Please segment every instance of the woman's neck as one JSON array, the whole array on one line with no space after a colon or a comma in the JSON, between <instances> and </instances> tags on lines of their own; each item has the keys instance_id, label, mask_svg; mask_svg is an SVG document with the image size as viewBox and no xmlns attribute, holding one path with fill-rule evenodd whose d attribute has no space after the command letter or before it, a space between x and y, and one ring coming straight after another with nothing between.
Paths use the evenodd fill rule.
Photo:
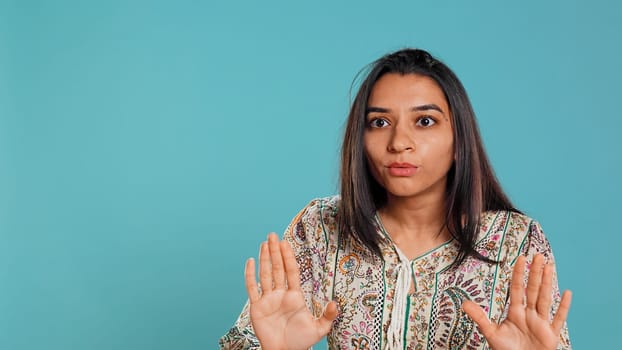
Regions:
<instances>
[{"instance_id":1,"label":"woman's neck","mask_svg":"<svg viewBox=\"0 0 622 350\"><path fill-rule=\"evenodd\" d=\"M450 239L451 235L445 226L445 208L443 200L431 200L397 197L389 197L386 205L377 211L384 226L393 241L403 253L410 259L418 256L436 247Z\"/></svg>"}]
</instances>

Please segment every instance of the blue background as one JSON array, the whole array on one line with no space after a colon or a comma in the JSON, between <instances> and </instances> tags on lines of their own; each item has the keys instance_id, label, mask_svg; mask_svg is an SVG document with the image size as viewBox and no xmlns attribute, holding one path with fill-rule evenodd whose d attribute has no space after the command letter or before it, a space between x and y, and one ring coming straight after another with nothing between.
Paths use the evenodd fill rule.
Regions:
<instances>
[{"instance_id":1,"label":"blue background","mask_svg":"<svg viewBox=\"0 0 622 350\"><path fill-rule=\"evenodd\" d=\"M621 306L618 264L622 240L617 222L622 194L620 93L622 46L621 4L613 1L522 1L503 4L497 1L307 1L255 1L219 3L192 1L61 1L0 1L0 349L205 349L217 347L217 339L232 325L245 300L242 265L269 231L282 232L294 214L312 198L336 193L339 148L352 80L359 69L384 53L407 46L425 47L457 71L471 96L490 157L507 192L520 208L541 222L554 248L562 289L572 289L575 297L568 322L576 349L613 348L617 344Z\"/></svg>"}]
</instances>

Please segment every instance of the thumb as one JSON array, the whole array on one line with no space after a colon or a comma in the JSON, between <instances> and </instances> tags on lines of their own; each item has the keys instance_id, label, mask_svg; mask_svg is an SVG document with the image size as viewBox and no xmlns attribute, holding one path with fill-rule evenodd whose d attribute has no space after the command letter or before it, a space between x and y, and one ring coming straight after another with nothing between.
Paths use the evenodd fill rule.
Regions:
<instances>
[{"instance_id":1,"label":"thumb","mask_svg":"<svg viewBox=\"0 0 622 350\"><path fill-rule=\"evenodd\" d=\"M496 329L497 325L492 323L484 311L480 306L473 302L466 299L462 304L462 308L466 313L478 326L483 335L488 339L494 332Z\"/></svg>"},{"instance_id":2,"label":"thumb","mask_svg":"<svg viewBox=\"0 0 622 350\"><path fill-rule=\"evenodd\" d=\"M318 332L320 332L322 336L326 335L330 330L333 322L336 318L338 314L337 304L334 300L326 304L325 309L322 316L317 320Z\"/></svg>"}]
</instances>

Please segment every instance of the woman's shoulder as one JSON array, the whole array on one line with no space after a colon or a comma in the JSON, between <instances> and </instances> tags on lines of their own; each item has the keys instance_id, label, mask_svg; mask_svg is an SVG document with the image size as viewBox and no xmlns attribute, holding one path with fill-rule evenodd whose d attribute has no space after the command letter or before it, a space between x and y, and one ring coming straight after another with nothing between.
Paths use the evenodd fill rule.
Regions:
<instances>
[{"instance_id":1,"label":"woman's shoulder","mask_svg":"<svg viewBox=\"0 0 622 350\"><path fill-rule=\"evenodd\" d=\"M331 195L333 196L318 197L311 200L305 207L307 210L315 212L326 211L336 214L338 208L340 203L340 195Z\"/></svg>"},{"instance_id":2,"label":"woman's shoulder","mask_svg":"<svg viewBox=\"0 0 622 350\"><path fill-rule=\"evenodd\" d=\"M529 241L533 239L544 239L540 224L532 218L522 213L516 211L500 210L493 210L482 213L480 230L476 249L485 255L497 259L502 258L515 257L521 253Z\"/></svg>"},{"instance_id":3,"label":"woman's shoulder","mask_svg":"<svg viewBox=\"0 0 622 350\"><path fill-rule=\"evenodd\" d=\"M501 230L510 234L527 234L534 226L539 226L539 223L535 220L527 215L517 211L503 210L493 210L482 213L481 220L480 239L492 232Z\"/></svg>"},{"instance_id":4,"label":"woman's shoulder","mask_svg":"<svg viewBox=\"0 0 622 350\"><path fill-rule=\"evenodd\" d=\"M307 205L304 206L298 215L299 219L307 221L308 220L336 220L338 210L340 201L340 195L334 195L332 196L320 197L310 200Z\"/></svg>"},{"instance_id":5,"label":"woman's shoulder","mask_svg":"<svg viewBox=\"0 0 622 350\"><path fill-rule=\"evenodd\" d=\"M293 235L304 235L306 239L309 239L308 235L311 234L314 240L336 232L337 228L337 215L340 199L338 195L322 197L312 199L308 204L301 209L291 222L286 231Z\"/></svg>"}]
</instances>

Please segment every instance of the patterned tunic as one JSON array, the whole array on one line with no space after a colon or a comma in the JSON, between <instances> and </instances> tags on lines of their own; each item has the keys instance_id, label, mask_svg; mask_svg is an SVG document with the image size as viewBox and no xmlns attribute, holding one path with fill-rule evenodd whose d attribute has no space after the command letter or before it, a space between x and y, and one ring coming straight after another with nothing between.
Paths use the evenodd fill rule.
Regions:
<instances>
[{"instance_id":1,"label":"patterned tunic","mask_svg":"<svg viewBox=\"0 0 622 350\"><path fill-rule=\"evenodd\" d=\"M365 247L339 233L336 218L339 196L312 200L294 219L283 236L293 247L301 273L301 285L309 308L316 317L321 316L325 304L331 300L338 301L339 313L327 338L330 349L381 349L394 348L389 343L390 330L398 322L404 349L489 349L486 341L476 325L461 309L462 300L472 300L483 308L493 322L501 322L507 315L509 289L513 267L519 255L526 255L528 266L535 254L542 253L547 261L553 262L552 250L539 224L525 215L513 212L493 211L483 213L476 249L483 255L500 262L492 265L470 257L457 267L451 266L460 248L454 239L410 261L405 261L377 218L378 231L384 238L380 245L382 257L373 254ZM261 349L253 332L247 303L234 326L218 341L222 349ZM407 265L414 288L403 294L397 289L399 270ZM558 349L571 349L566 325L561 334ZM553 294L554 301L551 314L556 310L561 299L555 273ZM394 319L393 307L398 304L406 311L401 313L402 319Z\"/></svg>"}]
</instances>

